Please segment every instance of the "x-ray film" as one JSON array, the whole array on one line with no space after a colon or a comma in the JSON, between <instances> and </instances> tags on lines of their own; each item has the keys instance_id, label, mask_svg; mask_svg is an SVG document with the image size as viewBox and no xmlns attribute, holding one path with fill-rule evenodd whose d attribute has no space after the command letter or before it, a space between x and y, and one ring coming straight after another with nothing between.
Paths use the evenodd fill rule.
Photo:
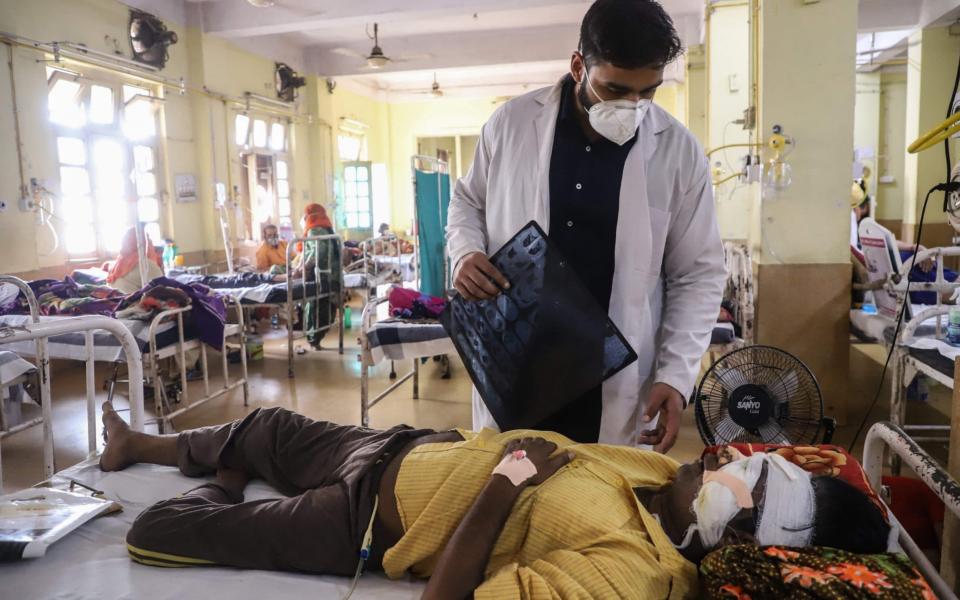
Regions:
<instances>
[{"instance_id":1,"label":"x-ray film","mask_svg":"<svg viewBox=\"0 0 960 600\"><path fill-rule=\"evenodd\" d=\"M512 286L494 299L472 302L456 295L441 316L441 321L452 340L485 404L502 430L532 427L635 361L638 357L620 332L536 222L531 221L490 258Z\"/></svg>"}]
</instances>

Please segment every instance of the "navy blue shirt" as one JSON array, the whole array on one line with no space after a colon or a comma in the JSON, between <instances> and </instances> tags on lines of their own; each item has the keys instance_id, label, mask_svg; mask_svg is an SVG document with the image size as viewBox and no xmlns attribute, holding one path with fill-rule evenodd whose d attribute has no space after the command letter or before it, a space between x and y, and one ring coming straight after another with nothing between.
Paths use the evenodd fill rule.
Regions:
<instances>
[{"instance_id":1,"label":"navy blue shirt","mask_svg":"<svg viewBox=\"0 0 960 600\"><path fill-rule=\"evenodd\" d=\"M564 82L551 159L549 184L550 212L549 236L602 307L608 311L614 271L616 232L618 217L621 180L626 159L637 137L620 146L602 137L592 142L583 131L578 119L573 77L567 76Z\"/></svg>"},{"instance_id":2,"label":"navy blue shirt","mask_svg":"<svg viewBox=\"0 0 960 600\"><path fill-rule=\"evenodd\" d=\"M626 158L635 141L635 136L621 147L603 137L592 142L584 132L578 119L574 80L568 75L564 81L550 164L550 214L549 237L606 313L609 309L615 263L615 250L621 180ZM539 430L557 431L579 443L598 442L602 407L602 387L597 386L534 427ZM585 352L603 352L602 345L595 348L584 348Z\"/></svg>"}]
</instances>

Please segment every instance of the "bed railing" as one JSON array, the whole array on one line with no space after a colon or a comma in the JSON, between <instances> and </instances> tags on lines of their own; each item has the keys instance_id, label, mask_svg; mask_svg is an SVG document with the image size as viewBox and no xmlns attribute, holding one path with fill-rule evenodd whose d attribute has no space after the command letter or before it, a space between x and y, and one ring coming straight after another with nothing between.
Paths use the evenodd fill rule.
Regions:
<instances>
[{"instance_id":1,"label":"bed railing","mask_svg":"<svg viewBox=\"0 0 960 600\"><path fill-rule=\"evenodd\" d=\"M942 467L927 454L917 443L898 426L888 422L879 422L872 426L866 435L862 465L873 490L881 490L885 450L889 449L905 464L910 467L925 484L944 502L945 506L956 518L960 518L960 484ZM949 585L905 531L900 526L899 541L904 550L908 553L940 599L956 597ZM892 521L897 521L890 510L889 511Z\"/></svg>"},{"instance_id":2,"label":"bed railing","mask_svg":"<svg viewBox=\"0 0 960 600\"><path fill-rule=\"evenodd\" d=\"M334 324L333 318L339 323L339 354L343 353L344 326L343 317L343 288L342 263L337 262L337 255L342 256L343 244L341 236L334 234L328 235L297 237L289 240L286 251L287 295L286 303L288 334L288 377L294 377L294 347L293 330L295 313L293 308L297 304L302 304L305 310L308 300L316 303L325 298L329 298L331 309L330 322L326 326L308 329L306 322L306 314L303 315L303 336L327 332ZM317 260L313 266L314 294L308 298L307 269L301 267L302 298L296 302L293 298L293 251L299 241L303 243L303 255L305 256L308 242L333 241L339 249L339 253L330 252L328 264L323 269ZM323 274L329 275L329 291L323 292Z\"/></svg>"},{"instance_id":3,"label":"bed railing","mask_svg":"<svg viewBox=\"0 0 960 600\"><path fill-rule=\"evenodd\" d=\"M0 344L42 340L62 334L83 333L87 352L86 365L87 419L88 447L90 455L94 455L97 449L96 430L96 409L93 342L93 332L99 330L107 331L117 339L123 349L130 375L129 397L130 405L130 426L137 431L142 431L144 423L142 373L142 360L140 350L132 333L119 320L97 315L73 317L64 317L49 321L35 322L23 327L0 327ZM44 447L44 476L48 478L55 472L52 424L52 401L49 394L49 368L45 344L43 350L38 350L38 356L42 356L46 393L42 404Z\"/></svg>"},{"instance_id":4,"label":"bed railing","mask_svg":"<svg viewBox=\"0 0 960 600\"><path fill-rule=\"evenodd\" d=\"M223 379L223 388L211 393L210 388L207 345L201 341L199 346L204 389L204 397L191 403L189 399L184 321L184 315L193 309L185 307L166 310L159 313L152 319L148 332L150 359L148 363L150 370L150 379L153 385L157 416L161 423L160 432L165 429L164 425L169 423L175 418L188 411L229 392L238 387L243 386L244 407L248 405L249 390L243 307L240 303L229 298L224 298L224 303L236 305L241 367L241 377L235 381L230 382L227 340L227 331L229 324L225 325L221 356ZM176 348L179 370L181 407L168 412L162 404L162 398L165 394L159 368L159 348L157 340L157 331L161 324L175 318L178 335L178 342Z\"/></svg>"},{"instance_id":5,"label":"bed railing","mask_svg":"<svg viewBox=\"0 0 960 600\"><path fill-rule=\"evenodd\" d=\"M369 425L369 410L381 401L411 378L413 379L413 399L419 399L419 361L414 358L412 369L397 379L387 388L372 399L369 398L369 372L373 364L367 333L375 324L377 320L377 309L382 304L388 302L388 297L379 297L371 300L365 304L362 314L360 340L361 358L361 425L365 427ZM391 378L396 377L395 373L391 373Z\"/></svg>"}]
</instances>

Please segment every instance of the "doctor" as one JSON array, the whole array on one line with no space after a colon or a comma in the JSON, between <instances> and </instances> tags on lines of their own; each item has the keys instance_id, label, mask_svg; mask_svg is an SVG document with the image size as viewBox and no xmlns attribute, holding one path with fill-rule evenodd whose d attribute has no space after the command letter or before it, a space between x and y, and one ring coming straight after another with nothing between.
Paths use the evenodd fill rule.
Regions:
<instances>
[{"instance_id":1,"label":"doctor","mask_svg":"<svg viewBox=\"0 0 960 600\"><path fill-rule=\"evenodd\" d=\"M640 356L636 362L536 427L557 431L577 441L651 446L663 453L672 447L720 306L725 279L723 252L716 222L708 163L701 148L688 130L651 101L663 78L664 67L683 51L670 17L655 0L598 0L588 9L581 26L579 50L572 54L569 74L553 86L512 99L497 110L483 128L471 172L457 183L448 212L448 244L457 290L468 299L488 299L510 284L487 259L531 219L541 225ZM497 426L475 390L473 392L473 429Z\"/></svg>"}]
</instances>

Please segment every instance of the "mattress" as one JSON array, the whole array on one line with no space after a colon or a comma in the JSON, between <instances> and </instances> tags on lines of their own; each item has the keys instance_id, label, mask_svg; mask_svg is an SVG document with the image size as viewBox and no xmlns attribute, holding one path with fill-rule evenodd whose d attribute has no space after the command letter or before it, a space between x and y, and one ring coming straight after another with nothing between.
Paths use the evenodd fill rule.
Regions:
<instances>
[{"instance_id":1,"label":"mattress","mask_svg":"<svg viewBox=\"0 0 960 600\"><path fill-rule=\"evenodd\" d=\"M905 344L909 355L921 362L952 378L954 373L954 361L960 354L960 347L951 346L944 341L935 337L936 329L936 319L932 318L923 323L916 329L915 336ZM865 313L861 310L851 310L851 331L859 338L865 341L880 343L881 339L886 346L892 342L895 325L889 318L876 314ZM927 307L915 305L913 308L914 314ZM941 319L941 327L946 327L946 317Z\"/></svg>"},{"instance_id":2,"label":"mattress","mask_svg":"<svg viewBox=\"0 0 960 600\"><path fill-rule=\"evenodd\" d=\"M724 345L732 343L736 338L734 327L732 323L720 322L715 324L712 332L710 345Z\"/></svg>"},{"instance_id":3,"label":"mattress","mask_svg":"<svg viewBox=\"0 0 960 600\"><path fill-rule=\"evenodd\" d=\"M53 480L57 488L73 479L105 492L106 498L119 502L124 507L121 513L96 518L53 545L42 558L12 563L0 563L0 578L3 598L29 598L87 600L116 600L133 598L152 600L180 600L196 598L228 598L232 600L259 600L277 598L343 598L352 582L349 578L214 567L187 568L172 570L141 565L129 560L124 542L126 533L136 516L152 503L184 492L200 484L204 480L187 478L173 468L150 465L136 465L122 472L102 473L94 463L86 462L59 473ZM390 581L380 573L367 573L361 579L352 598L395 600L420 598L425 583L417 581ZM245 493L247 501L280 496L261 481L253 481Z\"/></svg>"},{"instance_id":4,"label":"mattress","mask_svg":"<svg viewBox=\"0 0 960 600\"><path fill-rule=\"evenodd\" d=\"M47 348L48 357L52 359L86 360L85 340L82 332L55 335L48 339ZM125 361L125 356L119 341L109 332L98 330L93 333L94 353L94 360L108 362ZM142 352L147 352L149 345L148 337L150 322L130 319L119 319L134 335ZM178 335L175 321L170 321L157 326L157 348L162 348L178 342ZM35 341L25 341L4 344L0 344L0 349L13 351L22 356L35 356ZM23 327L33 321L29 315L2 315L0 319L0 327ZM193 337L189 324L185 321L185 334L189 340ZM41 316L41 321L46 321L71 317Z\"/></svg>"},{"instance_id":5,"label":"mattress","mask_svg":"<svg viewBox=\"0 0 960 600\"><path fill-rule=\"evenodd\" d=\"M375 274L353 273L344 273L344 284L347 289L365 288L371 288L388 283L399 283L399 277L391 270L385 270Z\"/></svg>"},{"instance_id":6,"label":"mattress","mask_svg":"<svg viewBox=\"0 0 960 600\"><path fill-rule=\"evenodd\" d=\"M2 345L0 345L0 387L6 386L20 379L22 375L34 371L36 368L33 364L21 358L14 352L8 350L4 350Z\"/></svg>"},{"instance_id":7,"label":"mattress","mask_svg":"<svg viewBox=\"0 0 960 600\"><path fill-rule=\"evenodd\" d=\"M403 281L416 281L416 270L414 262L414 254L401 254L398 260L398 256L378 255L374 255L370 257L378 269L393 269L398 270L402 277Z\"/></svg>"},{"instance_id":8,"label":"mattress","mask_svg":"<svg viewBox=\"0 0 960 600\"><path fill-rule=\"evenodd\" d=\"M373 327L366 331L369 353L365 353L365 360L370 364L376 364L385 359L397 360L436 356L447 354L456 354L456 350L451 339L447 335L442 325L437 321L410 321L398 319L386 319L376 322Z\"/></svg>"}]
</instances>

